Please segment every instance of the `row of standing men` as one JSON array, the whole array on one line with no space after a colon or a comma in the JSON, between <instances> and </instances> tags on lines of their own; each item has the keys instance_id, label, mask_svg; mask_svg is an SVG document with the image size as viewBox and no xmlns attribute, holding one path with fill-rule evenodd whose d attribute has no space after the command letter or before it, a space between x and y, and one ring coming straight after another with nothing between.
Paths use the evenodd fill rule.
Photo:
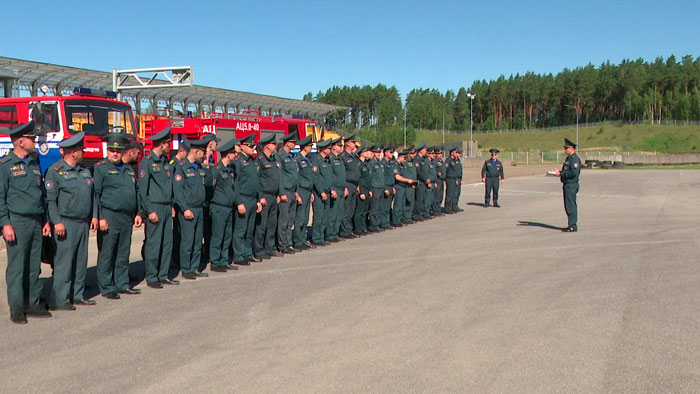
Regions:
<instances>
[{"instance_id":1,"label":"row of standing men","mask_svg":"<svg viewBox=\"0 0 700 394\"><path fill-rule=\"evenodd\" d=\"M140 294L140 290L130 286L129 259L133 227L145 224L144 259L146 285L152 288L178 284L177 269L184 279L192 280L209 275L203 271L210 262L212 272L225 272L260 260L313 248L461 210L458 203L462 174L459 149L450 150L450 157L443 161L441 149L420 145L396 153L393 146L358 147L354 136L317 143L318 153L312 156L311 136L299 140L295 132L283 137L279 145L272 134L260 139L256 158L254 135L221 143L213 135L194 141L186 141L168 158L171 141L170 127L149 138L154 146L133 171L142 146L122 133L106 136L107 158L97 163L92 172L81 165L84 135L80 133L58 144L63 158L50 166L43 178L34 150L34 128L31 122L10 131L14 150L0 160L0 220L8 253L7 281L11 320L19 324L27 323L26 317L48 317L52 316L40 302L41 284L39 280L42 236L54 235L53 281L49 303L52 310L74 310L76 305L95 305L95 301L84 296L89 231L97 231L98 255L96 268L99 290L104 298L119 299L121 294ZM306 228L313 208L313 217L310 238ZM219 162L213 163L213 151L219 150ZM298 144L300 152L292 153Z\"/></svg>"}]
</instances>

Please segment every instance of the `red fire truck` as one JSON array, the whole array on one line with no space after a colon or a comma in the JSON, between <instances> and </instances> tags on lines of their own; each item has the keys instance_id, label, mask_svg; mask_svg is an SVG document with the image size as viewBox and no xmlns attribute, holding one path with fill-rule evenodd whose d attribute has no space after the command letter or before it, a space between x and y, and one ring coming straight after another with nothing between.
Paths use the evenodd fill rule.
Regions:
<instances>
[{"instance_id":1,"label":"red fire truck","mask_svg":"<svg viewBox=\"0 0 700 394\"><path fill-rule=\"evenodd\" d=\"M6 131L34 119L38 133L37 144L42 171L61 157L56 143L81 131L86 132L84 160L86 165L92 165L106 156L106 150L101 140L107 133L120 132L137 135L131 106L127 103L116 100L116 93L107 91L96 91L84 88L76 88L73 95L63 96L22 97L0 98L0 156L5 155L13 148Z\"/></svg>"},{"instance_id":2,"label":"red fire truck","mask_svg":"<svg viewBox=\"0 0 700 394\"><path fill-rule=\"evenodd\" d=\"M242 138L254 133L256 142L263 136L275 133L277 142L281 141L281 136L297 131L300 140L310 134L314 140L318 137L316 123L311 120L295 117L263 116L256 110L239 113L203 113L196 117L181 118L150 115L141 115L139 136L146 143L146 151L150 150L152 144L147 138L168 126L172 126L173 142L173 149L177 149L180 143L184 138L191 139L199 139L207 134L215 134L223 143L233 138Z\"/></svg>"}]
</instances>

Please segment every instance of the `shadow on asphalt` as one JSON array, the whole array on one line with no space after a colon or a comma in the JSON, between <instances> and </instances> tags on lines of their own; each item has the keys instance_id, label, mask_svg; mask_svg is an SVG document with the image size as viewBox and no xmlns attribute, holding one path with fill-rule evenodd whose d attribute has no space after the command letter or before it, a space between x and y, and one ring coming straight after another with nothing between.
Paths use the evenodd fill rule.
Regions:
<instances>
[{"instance_id":1,"label":"shadow on asphalt","mask_svg":"<svg viewBox=\"0 0 700 394\"><path fill-rule=\"evenodd\" d=\"M471 206L486 207L488 207L489 206L483 203L469 202L465 205Z\"/></svg>"},{"instance_id":2,"label":"shadow on asphalt","mask_svg":"<svg viewBox=\"0 0 700 394\"><path fill-rule=\"evenodd\" d=\"M564 229L566 227L559 227L547 224L537 222L525 221L519 221L517 226L525 226L538 227L560 231Z\"/></svg>"}]
</instances>

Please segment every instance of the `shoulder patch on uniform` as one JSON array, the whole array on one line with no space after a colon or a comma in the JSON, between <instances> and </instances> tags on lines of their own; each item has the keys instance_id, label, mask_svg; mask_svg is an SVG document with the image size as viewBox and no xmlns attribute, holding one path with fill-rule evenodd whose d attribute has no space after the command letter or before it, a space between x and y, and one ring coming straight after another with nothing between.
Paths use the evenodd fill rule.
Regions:
<instances>
[{"instance_id":1,"label":"shoulder patch on uniform","mask_svg":"<svg viewBox=\"0 0 700 394\"><path fill-rule=\"evenodd\" d=\"M313 166L312 169L312 171L317 172L318 170L318 166Z\"/></svg>"},{"instance_id":2,"label":"shoulder patch on uniform","mask_svg":"<svg viewBox=\"0 0 700 394\"><path fill-rule=\"evenodd\" d=\"M59 171L62 167L62 163L58 162L59 163L56 163L53 167L54 170Z\"/></svg>"},{"instance_id":3,"label":"shoulder patch on uniform","mask_svg":"<svg viewBox=\"0 0 700 394\"><path fill-rule=\"evenodd\" d=\"M578 168L579 164L578 162L574 162L573 165L574 168Z\"/></svg>"},{"instance_id":4,"label":"shoulder patch on uniform","mask_svg":"<svg viewBox=\"0 0 700 394\"><path fill-rule=\"evenodd\" d=\"M140 169L139 173L139 177L142 178L146 176L146 172L145 169Z\"/></svg>"},{"instance_id":5,"label":"shoulder patch on uniform","mask_svg":"<svg viewBox=\"0 0 700 394\"><path fill-rule=\"evenodd\" d=\"M0 158L0 163L4 163L9 161L11 157L10 156L8 153L7 155L3 156L1 160Z\"/></svg>"},{"instance_id":6,"label":"shoulder patch on uniform","mask_svg":"<svg viewBox=\"0 0 700 394\"><path fill-rule=\"evenodd\" d=\"M94 165L99 166L100 166L106 163L106 159L105 161L104 159L99 161Z\"/></svg>"},{"instance_id":7,"label":"shoulder patch on uniform","mask_svg":"<svg viewBox=\"0 0 700 394\"><path fill-rule=\"evenodd\" d=\"M51 190L52 189L54 185L53 181L49 180L46 180L45 182L45 186L47 190Z\"/></svg>"},{"instance_id":8,"label":"shoulder patch on uniform","mask_svg":"<svg viewBox=\"0 0 700 394\"><path fill-rule=\"evenodd\" d=\"M176 174L175 177L175 181L182 181L183 178L181 174Z\"/></svg>"}]
</instances>

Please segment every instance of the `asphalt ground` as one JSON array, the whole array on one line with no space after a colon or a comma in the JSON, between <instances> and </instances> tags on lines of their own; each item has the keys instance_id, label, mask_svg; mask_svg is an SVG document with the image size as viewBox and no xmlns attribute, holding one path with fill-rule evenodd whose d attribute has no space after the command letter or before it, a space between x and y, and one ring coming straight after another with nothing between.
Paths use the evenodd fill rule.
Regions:
<instances>
[{"instance_id":1,"label":"asphalt ground","mask_svg":"<svg viewBox=\"0 0 700 394\"><path fill-rule=\"evenodd\" d=\"M4 298L0 307L0 385L2 392L187 393L494 393L700 393L700 265L698 259L700 228L700 170L638 171L583 171L579 195L579 233L561 233L566 223L559 180L541 175L510 178L501 187L500 208L483 208L483 185L464 185L461 202L464 212L261 263L158 290L140 284L143 294L112 301L96 296L97 305L68 312L55 312L52 319L31 319L27 326L12 325ZM139 253L141 231L134 236L132 273L142 274ZM4 270L7 255L1 254L0 265Z\"/></svg>"}]
</instances>

